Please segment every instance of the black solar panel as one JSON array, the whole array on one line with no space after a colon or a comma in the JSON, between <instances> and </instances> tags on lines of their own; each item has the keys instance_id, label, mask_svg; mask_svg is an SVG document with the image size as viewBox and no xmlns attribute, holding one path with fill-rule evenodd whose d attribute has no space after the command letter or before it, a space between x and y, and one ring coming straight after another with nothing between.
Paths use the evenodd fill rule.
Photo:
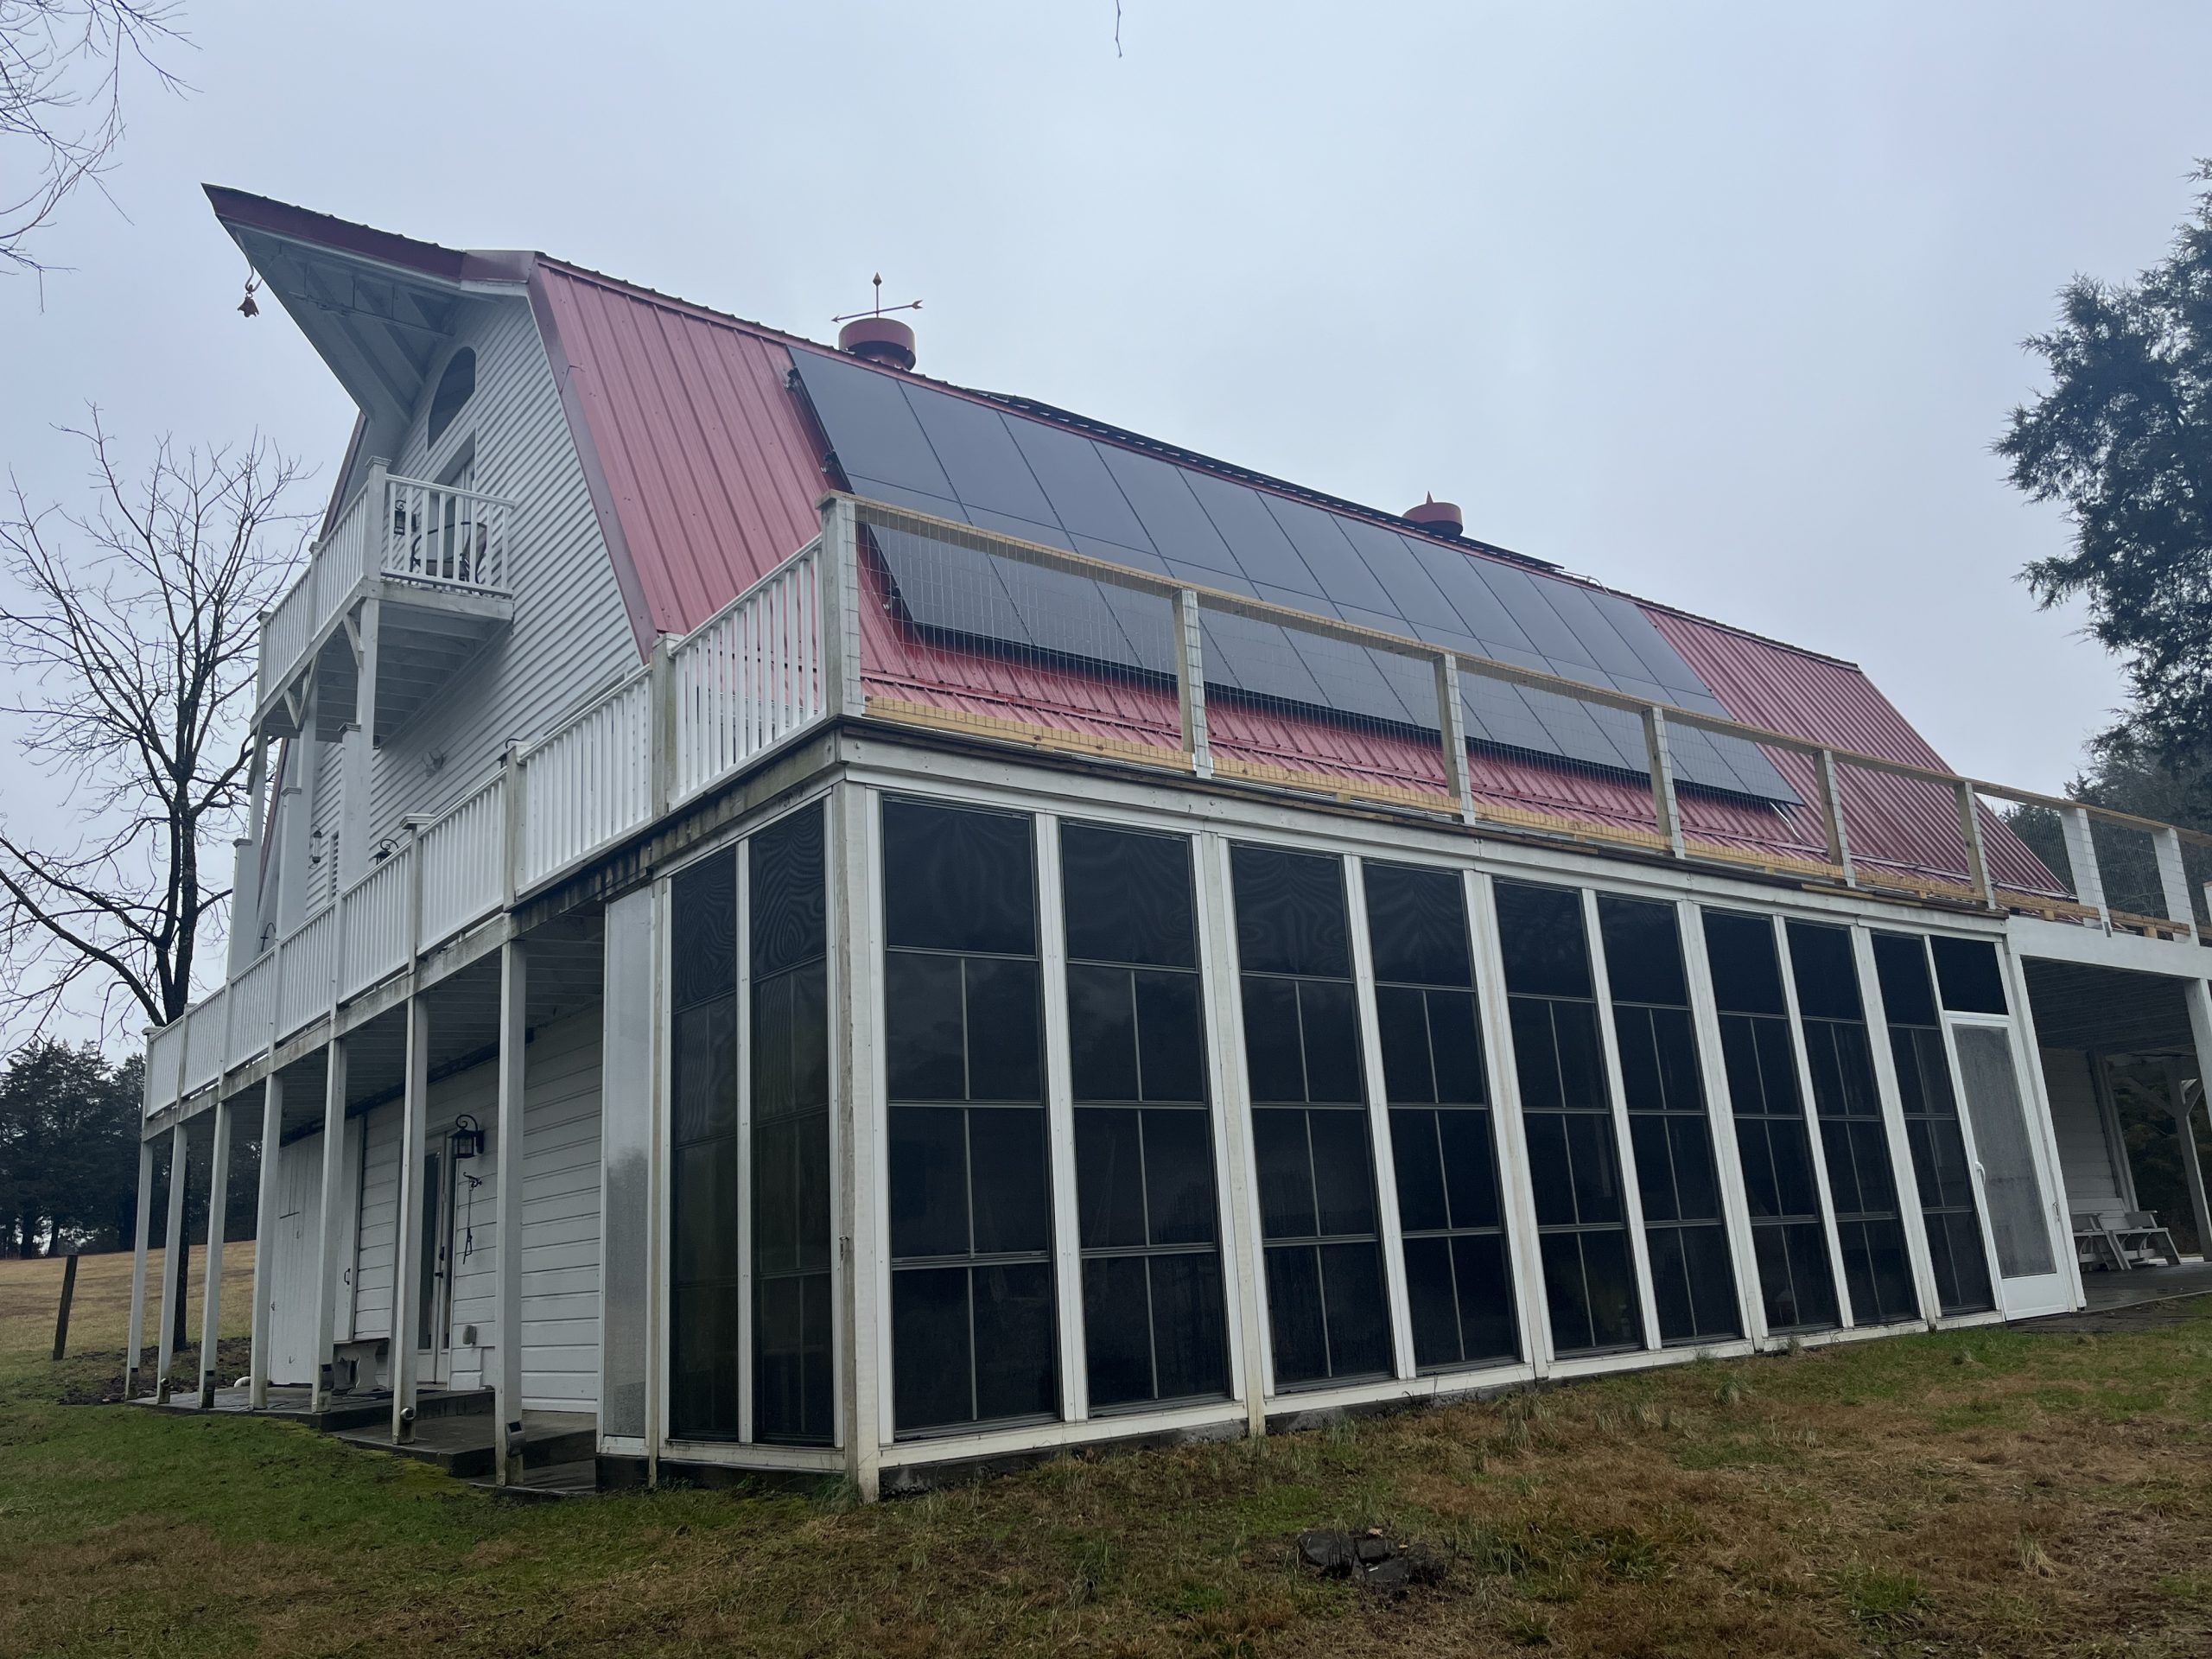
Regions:
<instances>
[{"instance_id":1,"label":"black solar panel","mask_svg":"<svg viewBox=\"0 0 2212 1659\"><path fill-rule=\"evenodd\" d=\"M841 355L798 350L792 359L847 480L861 495L1107 561L1644 698L1726 718L1721 703L1633 601L1288 498L876 371ZM893 535L879 540L910 613L922 626L1017 643L1157 673L1173 669L1172 639L1143 598L1077 577L994 577L989 559ZM1435 729L1434 695L1419 663L1210 611L1204 619L1208 682L1256 696ZM1462 677L1469 737L1482 742L1639 774L1647 769L1641 720L1561 696ZM1678 779L1694 785L1786 802L1797 797L1757 746L1675 728L1673 750Z\"/></svg>"}]
</instances>

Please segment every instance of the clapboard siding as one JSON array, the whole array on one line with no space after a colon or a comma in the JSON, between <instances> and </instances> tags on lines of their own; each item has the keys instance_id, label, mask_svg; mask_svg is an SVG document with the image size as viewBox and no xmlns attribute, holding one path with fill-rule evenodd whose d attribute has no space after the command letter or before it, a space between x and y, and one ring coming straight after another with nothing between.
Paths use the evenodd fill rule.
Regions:
<instances>
[{"instance_id":1,"label":"clapboard siding","mask_svg":"<svg viewBox=\"0 0 2212 1659\"><path fill-rule=\"evenodd\" d=\"M318 1133L281 1147L277 1161L277 1233L270 1257L273 1271L269 1292L272 1303L270 1381L280 1383L311 1383L314 1380L314 1269L319 1230L322 1137Z\"/></svg>"},{"instance_id":2,"label":"clapboard siding","mask_svg":"<svg viewBox=\"0 0 2212 1659\"><path fill-rule=\"evenodd\" d=\"M2088 1056L2081 1051L2044 1048L2042 1056L2068 1209L2072 1213L2085 1213L2130 1208L2123 1192L2124 1182L2115 1170Z\"/></svg>"},{"instance_id":3,"label":"clapboard siding","mask_svg":"<svg viewBox=\"0 0 2212 1659\"><path fill-rule=\"evenodd\" d=\"M400 1151L404 1123L401 1104L393 1101L370 1111L362 1121L364 1146L353 1290L352 1334L356 1338L388 1338L391 1332Z\"/></svg>"},{"instance_id":4,"label":"clapboard siding","mask_svg":"<svg viewBox=\"0 0 2212 1659\"><path fill-rule=\"evenodd\" d=\"M524 1403L536 1408L590 1410L596 1408L600 1366L600 1192L601 1010L594 1007L537 1032L528 1054L523 1162L523 1275Z\"/></svg>"},{"instance_id":5,"label":"clapboard siding","mask_svg":"<svg viewBox=\"0 0 2212 1659\"><path fill-rule=\"evenodd\" d=\"M442 687L418 715L378 746L372 765L372 833L378 841L396 832L407 815L441 811L489 774L507 740L540 738L640 664L637 648L569 434L548 358L526 300L491 300L470 308L455 340L477 351L476 392L431 449L420 411L392 469L406 476L436 478L473 443L474 488L521 504L511 523L507 579L516 595L513 626Z\"/></svg>"}]
</instances>

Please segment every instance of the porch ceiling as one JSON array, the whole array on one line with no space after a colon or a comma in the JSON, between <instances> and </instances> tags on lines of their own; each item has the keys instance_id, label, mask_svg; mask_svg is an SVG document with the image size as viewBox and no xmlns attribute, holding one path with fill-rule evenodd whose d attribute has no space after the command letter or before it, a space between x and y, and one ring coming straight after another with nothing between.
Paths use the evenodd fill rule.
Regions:
<instances>
[{"instance_id":1,"label":"porch ceiling","mask_svg":"<svg viewBox=\"0 0 2212 1659\"><path fill-rule=\"evenodd\" d=\"M2044 1046L2147 1055L2173 1054L2195 1061L2194 1042L2180 980L2166 976L2082 964L2027 958L2024 964L2038 1041Z\"/></svg>"}]
</instances>

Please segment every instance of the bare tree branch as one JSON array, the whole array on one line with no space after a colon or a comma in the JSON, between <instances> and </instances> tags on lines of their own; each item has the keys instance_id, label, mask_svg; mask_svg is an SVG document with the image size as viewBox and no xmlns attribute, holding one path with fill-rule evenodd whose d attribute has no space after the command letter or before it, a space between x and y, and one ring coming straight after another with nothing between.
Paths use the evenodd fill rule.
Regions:
<instances>
[{"instance_id":1,"label":"bare tree branch","mask_svg":"<svg viewBox=\"0 0 2212 1659\"><path fill-rule=\"evenodd\" d=\"M68 196L86 182L99 189L124 136L123 83L126 69L135 63L167 90L178 90L182 84L151 54L159 48L183 43L175 25L179 0L0 0L0 267L38 272L46 269L28 250L32 233L48 225Z\"/></svg>"},{"instance_id":2,"label":"bare tree branch","mask_svg":"<svg viewBox=\"0 0 2212 1659\"><path fill-rule=\"evenodd\" d=\"M0 820L0 1020L40 1034L63 1011L92 1014L109 1028L127 1014L165 1024L188 1007L201 937L222 921L230 893L202 874L202 854L234 833L244 816L259 614L277 598L298 558L309 516L285 505L299 468L257 436L243 448L178 451L163 439L141 479L124 478L96 411L80 436L92 455L92 506L80 517L55 505L36 508L11 479L12 512L0 521L0 553L22 597L0 610L0 663L15 672L14 694L0 710L17 718L17 746L31 763L61 783L74 834L46 839Z\"/></svg>"}]
</instances>

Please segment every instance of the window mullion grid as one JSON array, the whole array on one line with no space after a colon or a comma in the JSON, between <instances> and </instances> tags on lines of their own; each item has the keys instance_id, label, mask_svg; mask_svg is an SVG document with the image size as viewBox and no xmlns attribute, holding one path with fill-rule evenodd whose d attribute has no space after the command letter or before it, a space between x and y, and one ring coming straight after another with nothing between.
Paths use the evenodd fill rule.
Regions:
<instances>
[{"instance_id":1,"label":"window mullion grid","mask_svg":"<svg viewBox=\"0 0 2212 1659\"><path fill-rule=\"evenodd\" d=\"M1809 1160L1831 1266L1839 1326L1847 1330L1855 1325L1826 1156L1826 1144L1819 1117L1803 1020L1796 987L1794 967L1784 918L1777 914L1770 918L1808 1135Z\"/></svg>"},{"instance_id":2,"label":"window mullion grid","mask_svg":"<svg viewBox=\"0 0 2212 1659\"><path fill-rule=\"evenodd\" d=\"M1395 1375L1402 1380L1413 1378L1417 1370L1396 1187L1386 1079L1382 1060L1372 953L1362 860L1349 855L1343 861L1347 923L1369 1127L1375 1209L1385 1292L1389 1300ZM1427 1007L1423 998L1424 1027Z\"/></svg>"},{"instance_id":3,"label":"window mullion grid","mask_svg":"<svg viewBox=\"0 0 2212 1659\"><path fill-rule=\"evenodd\" d=\"M1501 1188L1500 1225L1506 1242L1520 1351L1537 1376L1546 1374L1552 1358L1548 1321L1536 1315L1545 1305L1541 1258L1508 992L1490 875L1470 871L1464 876L1478 1006L1496 1007L1496 1016L1484 1022L1485 1080L1491 1103L1494 1152Z\"/></svg>"},{"instance_id":4,"label":"window mullion grid","mask_svg":"<svg viewBox=\"0 0 2212 1659\"><path fill-rule=\"evenodd\" d=\"M1595 1021L1599 1034L1615 1141L1624 1216L1627 1224L1645 1349L1656 1351L1661 1345L1652 1273L1633 1143L1628 1122L1625 1088L1618 1035L1611 1016L1611 988L1595 890L1585 887L1580 892L1586 951L1592 973Z\"/></svg>"},{"instance_id":5,"label":"window mullion grid","mask_svg":"<svg viewBox=\"0 0 2212 1659\"><path fill-rule=\"evenodd\" d=\"M1891 1189L1912 1271L1916 1296L1922 1318L1932 1324L1942 1313L1941 1295L1934 1269L1932 1241L1928 1237L1924 1205L1906 1205L1904 1184L1909 1174L1918 1198L1918 1171L1911 1155L1910 1142L1903 1109L1903 1096L1889 1036L1890 1029L1870 928L1855 925L1849 931L1878 1105L1891 1166Z\"/></svg>"},{"instance_id":6,"label":"window mullion grid","mask_svg":"<svg viewBox=\"0 0 2212 1659\"><path fill-rule=\"evenodd\" d=\"M1706 1098L1705 1111L1720 1189L1723 1219L1731 1246L1740 1329L1758 1343L1768 1338L1755 1239L1723 1040L1700 912L1693 900L1676 900L1677 930L1681 946L1694 1037Z\"/></svg>"},{"instance_id":7,"label":"window mullion grid","mask_svg":"<svg viewBox=\"0 0 2212 1659\"><path fill-rule=\"evenodd\" d=\"M1085 1421L1090 1414L1073 1110L1065 906L1058 817L1041 813L1033 819L1043 1046L1046 1159L1050 1174L1048 1197L1061 1383L1061 1414L1066 1422Z\"/></svg>"}]
</instances>

